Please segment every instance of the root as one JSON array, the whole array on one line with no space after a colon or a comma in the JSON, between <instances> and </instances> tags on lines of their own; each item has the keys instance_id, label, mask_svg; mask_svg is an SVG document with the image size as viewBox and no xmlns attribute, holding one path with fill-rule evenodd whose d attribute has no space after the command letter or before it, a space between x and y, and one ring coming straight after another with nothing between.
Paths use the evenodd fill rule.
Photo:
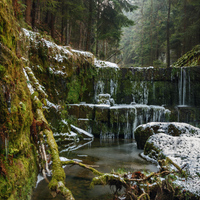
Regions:
<instances>
[{"instance_id":1,"label":"root","mask_svg":"<svg viewBox=\"0 0 200 200\"><path fill-rule=\"evenodd\" d=\"M36 111L36 120L42 122L43 125L40 127L43 129L41 134L45 134L47 138L47 142L51 153L52 165L52 178L49 184L49 188L51 191L52 196L54 197L58 194L56 193L61 193L65 198L67 200L74 200L74 198L71 192L68 188L66 188L64 184L65 178L65 173L60 160L59 156L58 147L53 135L53 133L50 129L47 121L43 114L43 112L42 110L38 108ZM41 156L45 162L45 166L42 171L44 176L47 180L46 173L44 172L44 168L47 172L48 173L50 173L48 166L47 158L46 153L42 140L40 141L41 143L40 150Z\"/></svg>"},{"instance_id":2,"label":"root","mask_svg":"<svg viewBox=\"0 0 200 200\"><path fill-rule=\"evenodd\" d=\"M96 175L98 176L102 176L104 174L100 172L92 167L88 165L84 164L71 160L69 161L63 161L61 162L63 166L64 165L70 165L70 164L74 165L78 165L91 171Z\"/></svg>"},{"instance_id":3,"label":"root","mask_svg":"<svg viewBox=\"0 0 200 200\"><path fill-rule=\"evenodd\" d=\"M50 176L50 171L48 165L47 157L45 149L44 144L41 145L44 161L45 163L45 168L48 176L49 174Z\"/></svg>"},{"instance_id":4,"label":"root","mask_svg":"<svg viewBox=\"0 0 200 200\"><path fill-rule=\"evenodd\" d=\"M150 200L150 196L146 193L141 194L137 199L138 200L139 200L143 197L146 196L148 200Z\"/></svg>"}]
</instances>

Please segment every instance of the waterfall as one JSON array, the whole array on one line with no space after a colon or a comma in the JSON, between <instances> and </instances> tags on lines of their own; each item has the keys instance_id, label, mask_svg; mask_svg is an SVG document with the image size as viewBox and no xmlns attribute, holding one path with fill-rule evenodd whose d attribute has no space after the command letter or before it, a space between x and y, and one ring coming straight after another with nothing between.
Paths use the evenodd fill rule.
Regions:
<instances>
[{"instance_id":1,"label":"waterfall","mask_svg":"<svg viewBox=\"0 0 200 200\"><path fill-rule=\"evenodd\" d=\"M183 79L182 72L182 66L181 69L179 81L179 105L182 105L182 77Z\"/></svg>"},{"instance_id":2,"label":"waterfall","mask_svg":"<svg viewBox=\"0 0 200 200\"><path fill-rule=\"evenodd\" d=\"M199 79L197 72L198 68L180 67L182 68L154 69L150 69L144 73L144 71L148 69L130 68L121 68L117 70L102 68L98 71L97 77L95 77L94 85L95 93L94 91L95 103L97 101L97 97L105 97L105 101L98 101L101 105L98 106L107 106L107 108L101 111L98 109L96 104L90 105L91 109L81 108L81 106L87 106L87 104L81 105L79 109L82 109L81 113L85 115L88 120L85 120L85 127L90 126L88 130L96 136L113 138L114 137L134 138L134 130L138 125L150 122L163 122L169 120L170 111L166 109L163 105L170 107L176 106L173 111L176 115L176 120L181 121L190 120L197 121L199 115L195 113L199 110L195 110L185 105L193 106L194 103L199 105L198 99L200 95L198 93L199 89L196 83ZM116 104L110 99L115 98ZM77 118L81 118L78 115Z\"/></svg>"},{"instance_id":3,"label":"waterfall","mask_svg":"<svg viewBox=\"0 0 200 200\"><path fill-rule=\"evenodd\" d=\"M188 70L184 67L181 67L179 82L179 105L186 105L187 87L187 71L185 70ZM189 84L189 92L190 92L190 76L188 76ZM189 93L188 97L191 94Z\"/></svg>"},{"instance_id":4,"label":"waterfall","mask_svg":"<svg viewBox=\"0 0 200 200\"><path fill-rule=\"evenodd\" d=\"M187 104L185 104L186 98L186 81L187 83L186 78L186 69L184 68L181 69L183 70L182 73L183 79L182 77L183 85L183 97L182 104L185 105Z\"/></svg>"},{"instance_id":5,"label":"waterfall","mask_svg":"<svg viewBox=\"0 0 200 200\"><path fill-rule=\"evenodd\" d=\"M94 89L95 93L94 91L94 96L95 102L97 100L97 96L100 94L104 94L104 89L105 83L101 80L97 80L99 81L95 84Z\"/></svg>"},{"instance_id":6,"label":"waterfall","mask_svg":"<svg viewBox=\"0 0 200 200\"><path fill-rule=\"evenodd\" d=\"M115 80L111 79L110 82L110 92L111 96L115 95L117 91L117 87L118 83L117 85L117 80Z\"/></svg>"}]
</instances>

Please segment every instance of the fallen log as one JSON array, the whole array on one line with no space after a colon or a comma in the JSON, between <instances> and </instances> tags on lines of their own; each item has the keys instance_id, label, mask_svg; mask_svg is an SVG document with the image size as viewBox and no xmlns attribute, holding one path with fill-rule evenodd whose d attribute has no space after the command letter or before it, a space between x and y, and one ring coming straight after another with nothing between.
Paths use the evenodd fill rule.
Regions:
<instances>
[{"instance_id":1,"label":"fallen log","mask_svg":"<svg viewBox=\"0 0 200 200\"><path fill-rule=\"evenodd\" d=\"M54 138L53 133L50 129L48 125L48 123L45 117L44 116L42 109L39 109L39 107L36 111L36 120L44 122L47 125L43 127L43 132L46 136L47 137L47 141L51 155L52 163L52 178L48 186L51 191L52 196L55 197L57 193L61 193L65 198L67 200L74 200L74 198L70 190L67 188L66 187L64 183L65 179L65 173L60 160L58 148L57 144Z\"/></svg>"}]
</instances>

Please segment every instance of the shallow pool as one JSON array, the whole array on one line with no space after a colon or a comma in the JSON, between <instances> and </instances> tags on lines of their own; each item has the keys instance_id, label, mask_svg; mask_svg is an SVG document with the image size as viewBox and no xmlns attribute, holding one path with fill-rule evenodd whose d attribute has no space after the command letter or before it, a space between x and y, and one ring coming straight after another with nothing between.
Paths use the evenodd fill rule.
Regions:
<instances>
[{"instance_id":1,"label":"shallow pool","mask_svg":"<svg viewBox=\"0 0 200 200\"><path fill-rule=\"evenodd\" d=\"M131 140L119 140L107 139L105 140L95 139L91 142L86 141L78 144L74 144L74 147L77 146L81 147L77 149L72 151L69 151L69 145L63 144L59 144L60 156L65 157L71 159L76 159L80 160L85 164L92 165L96 165L98 170L101 172L111 172L111 170L132 171L146 170L149 171L157 171L157 167L139 157L139 153L143 151L137 149L135 141ZM72 192L76 200L111 200L114 189L107 186L95 186L94 188L90 188L91 181L94 176L91 172L86 169L74 165L74 166L65 166L66 180L66 185ZM43 180L38 183L38 184L33 193L32 200L42 200L46 199L53 200L60 200L64 199L61 195L57 195L55 199L52 197L48 189L48 184Z\"/></svg>"}]
</instances>

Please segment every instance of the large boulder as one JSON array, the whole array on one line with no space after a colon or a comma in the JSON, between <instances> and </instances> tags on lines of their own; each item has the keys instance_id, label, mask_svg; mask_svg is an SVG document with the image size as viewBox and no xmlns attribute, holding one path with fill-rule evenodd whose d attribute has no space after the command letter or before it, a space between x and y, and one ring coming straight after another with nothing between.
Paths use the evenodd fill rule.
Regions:
<instances>
[{"instance_id":1,"label":"large boulder","mask_svg":"<svg viewBox=\"0 0 200 200\"><path fill-rule=\"evenodd\" d=\"M149 137L155 134L162 133L173 136L178 136L183 135L183 134L188 136L193 135L200 135L200 129L193 126L185 123L169 122L151 122L149 123L140 125L135 129L134 133L137 144L138 149L144 149L145 144Z\"/></svg>"},{"instance_id":2,"label":"large boulder","mask_svg":"<svg viewBox=\"0 0 200 200\"><path fill-rule=\"evenodd\" d=\"M160 133L151 136L147 141L145 145L144 152L142 156L148 160L153 160L156 162L163 159L168 158L182 169L186 170L188 175L187 176L187 181L177 176L177 180L174 183L181 186L186 190L200 197L200 186L199 182L200 178L199 179L200 171L200 154L199 156L200 148L200 134L182 134L179 136L171 136L164 133Z\"/></svg>"}]
</instances>

